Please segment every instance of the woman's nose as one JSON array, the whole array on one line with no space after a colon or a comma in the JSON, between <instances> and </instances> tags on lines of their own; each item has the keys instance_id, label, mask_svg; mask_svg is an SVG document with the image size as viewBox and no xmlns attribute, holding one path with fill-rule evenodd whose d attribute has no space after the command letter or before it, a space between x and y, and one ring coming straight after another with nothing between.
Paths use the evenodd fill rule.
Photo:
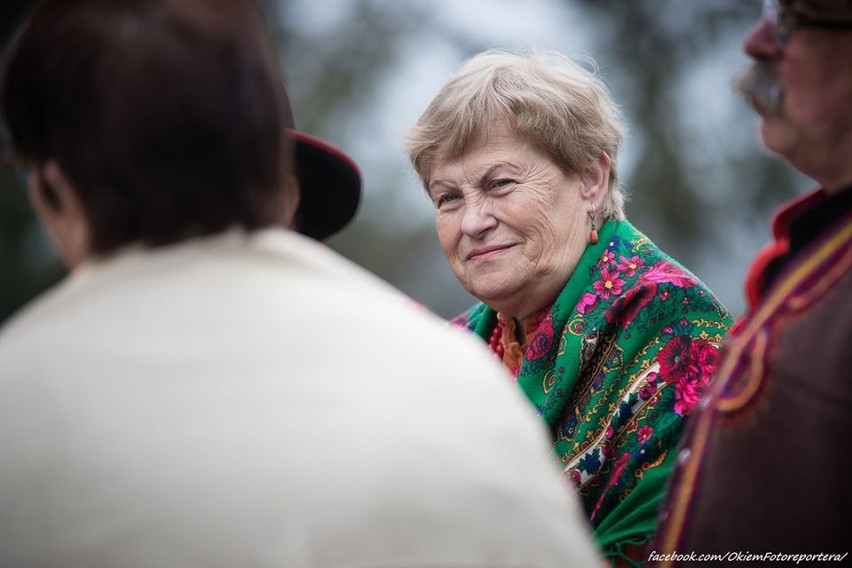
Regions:
<instances>
[{"instance_id":1,"label":"woman's nose","mask_svg":"<svg viewBox=\"0 0 852 568\"><path fill-rule=\"evenodd\" d=\"M465 203L461 226L461 229L464 234L473 237L479 237L497 224L497 220L488 207L487 200L481 199Z\"/></svg>"}]
</instances>

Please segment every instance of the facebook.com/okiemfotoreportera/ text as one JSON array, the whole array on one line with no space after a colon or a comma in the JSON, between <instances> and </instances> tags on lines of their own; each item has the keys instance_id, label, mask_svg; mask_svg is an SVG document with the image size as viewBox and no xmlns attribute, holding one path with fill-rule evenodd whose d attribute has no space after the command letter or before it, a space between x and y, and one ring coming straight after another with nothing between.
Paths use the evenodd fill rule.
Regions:
<instances>
[{"instance_id":1,"label":"facebook.com/okiemfotoreportera/ text","mask_svg":"<svg viewBox=\"0 0 852 568\"><path fill-rule=\"evenodd\" d=\"M649 562L759 562L793 562L797 564L804 562L843 562L848 556L848 552L840 554L814 553L805 553L799 554L767 552L759 553L736 551L709 554L705 553L687 552L658 553L657 551L652 551L649 556Z\"/></svg>"}]
</instances>

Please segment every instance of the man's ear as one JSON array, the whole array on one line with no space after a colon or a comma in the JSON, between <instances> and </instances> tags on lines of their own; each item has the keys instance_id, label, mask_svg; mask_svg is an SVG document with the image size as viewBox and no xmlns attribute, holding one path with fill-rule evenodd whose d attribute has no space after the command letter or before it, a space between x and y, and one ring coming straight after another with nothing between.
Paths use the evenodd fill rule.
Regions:
<instances>
[{"instance_id":1,"label":"man's ear","mask_svg":"<svg viewBox=\"0 0 852 568\"><path fill-rule=\"evenodd\" d=\"M585 170L582 177L583 184L582 195L584 199L589 200L599 211L602 207L609 190L609 180L611 160L607 153L602 152L595 161L590 164Z\"/></svg>"},{"instance_id":2,"label":"man's ear","mask_svg":"<svg viewBox=\"0 0 852 568\"><path fill-rule=\"evenodd\" d=\"M90 254L90 237L91 231L85 209L73 184L58 164L51 159L40 165L30 168L28 179L28 192L32 204L40 221L49 235L53 244L67 267L73 269Z\"/></svg>"},{"instance_id":3,"label":"man's ear","mask_svg":"<svg viewBox=\"0 0 852 568\"><path fill-rule=\"evenodd\" d=\"M301 199L301 187L295 174L291 173L286 175L285 182L286 194L283 201L283 212L282 222L285 227L297 230L298 219L296 219L296 215Z\"/></svg>"}]
</instances>

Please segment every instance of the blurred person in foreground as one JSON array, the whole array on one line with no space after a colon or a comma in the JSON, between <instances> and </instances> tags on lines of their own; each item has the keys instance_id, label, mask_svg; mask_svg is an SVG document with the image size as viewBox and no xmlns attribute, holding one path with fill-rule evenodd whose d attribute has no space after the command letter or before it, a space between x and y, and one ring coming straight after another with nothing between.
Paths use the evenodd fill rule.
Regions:
<instances>
[{"instance_id":1,"label":"blurred person in foreground","mask_svg":"<svg viewBox=\"0 0 852 568\"><path fill-rule=\"evenodd\" d=\"M775 240L756 257L746 280L748 310L723 348L718 380L700 405L680 453L679 463L662 517L663 526L653 559L664 565L690 564L661 556L667 554L752 552L844 554L850 552L849 512L852 508L852 488L848 481L848 437L852 429L852 92L852 0L805 0L793 2L765 1L763 18L747 35L743 49L755 61L740 74L734 83L761 117L760 133L764 146L819 183L818 188L781 208L772 223Z\"/></svg>"},{"instance_id":2,"label":"blurred person in foreground","mask_svg":"<svg viewBox=\"0 0 852 568\"><path fill-rule=\"evenodd\" d=\"M361 176L351 159L321 142L295 132L281 77L255 6L244 0L51 0L40 5L6 52L0 80L0 114L9 132L11 160L24 171L34 208L72 273L65 281L22 310L0 333L0 565L54 567L184 567L188 566L399 567L589 566L600 562L583 518L549 457L546 432L484 348L416 307L402 295L317 242L289 230L301 184L300 231L320 238L342 227L356 211ZM293 143L299 180L293 175Z\"/></svg>"},{"instance_id":3,"label":"blurred person in foreground","mask_svg":"<svg viewBox=\"0 0 852 568\"><path fill-rule=\"evenodd\" d=\"M576 486L598 543L613 564L630 564L640 559L656 525L656 510L675 459L674 450L685 423L714 369L718 347L730 322L726 310L697 278L663 252L625 218L616 164L622 139L618 110L602 80L570 59L555 52L512 53L492 50L473 57L445 84L406 137L410 158L435 206L437 235L456 278L481 302L453 321L480 336L503 362L550 429L563 474Z\"/></svg>"}]
</instances>

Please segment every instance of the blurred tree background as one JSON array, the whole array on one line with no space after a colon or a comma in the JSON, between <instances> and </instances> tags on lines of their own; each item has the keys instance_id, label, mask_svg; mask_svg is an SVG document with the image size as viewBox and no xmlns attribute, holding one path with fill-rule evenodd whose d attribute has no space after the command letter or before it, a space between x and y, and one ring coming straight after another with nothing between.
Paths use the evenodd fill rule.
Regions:
<instances>
[{"instance_id":1,"label":"blurred tree background","mask_svg":"<svg viewBox=\"0 0 852 568\"><path fill-rule=\"evenodd\" d=\"M621 178L629 194L628 217L643 231L707 282L736 314L744 308L740 286L750 257L769 238L768 217L780 202L809 183L761 149L756 134L757 120L727 85L732 74L746 60L739 49L744 34L760 15L760 3L737 0L633 0L626 2L599 0L342 0L265 0L270 29L280 49L299 129L324 137L349 152L363 166L365 195L356 221L327 244L444 316L453 315L472 301L452 276L441 255L434 233L431 206L405 160L401 138L443 83L469 55L490 47L545 47L594 58L625 114L629 130L620 163ZM0 321L63 274L28 206L22 183L8 167L0 168ZM4 0L0 5L0 37L4 44L22 15L35 3L31 0Z\"/></svg>"}]
</instances>

